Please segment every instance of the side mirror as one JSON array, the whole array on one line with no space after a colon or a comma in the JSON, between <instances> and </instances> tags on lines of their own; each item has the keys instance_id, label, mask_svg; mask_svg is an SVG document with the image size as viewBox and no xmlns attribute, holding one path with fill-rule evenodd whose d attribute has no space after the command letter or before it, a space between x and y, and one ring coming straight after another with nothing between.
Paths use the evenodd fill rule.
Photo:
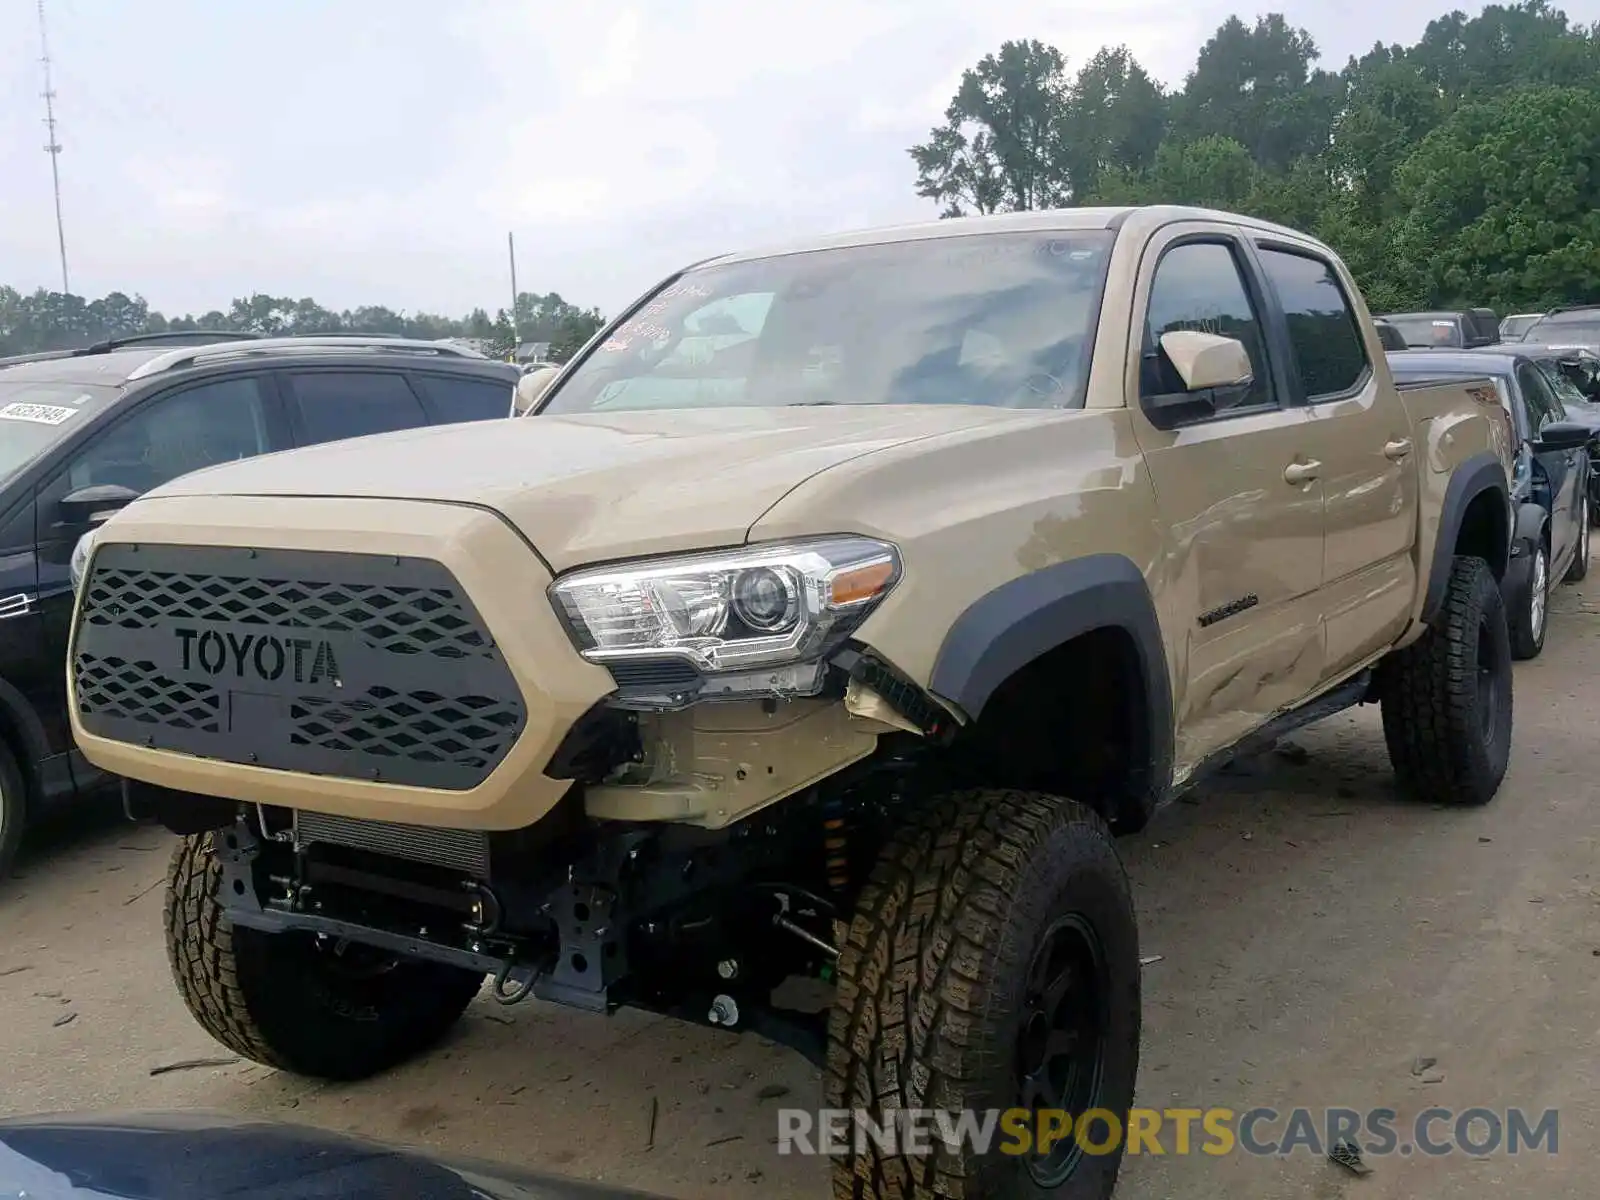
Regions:
<instances>
[{"instance_id":1,"label":"side mirror","mask_svg":"<svg viewBox=\"0 0 1600 1200\"><path fill-rule=\"evenodd\" d=\"M1600 432L1574 422L1556 422L1545 425L1531 445L1535 453L1565 451L1586 447Z\"/></svg>"},{"instance_id":2,"label":"side mirror","mask_svg":"<svg viewBox=\"0 0 1600 1200\"><path fill-rule=\"evenodd\" d=\"M548 390L561 369L559 365L550 364L537 367L522 376L515 387L511 412L511 416L523 416L533 408Z\"/></svg>"},{"instance_id":3,"label":"side mirror","mask_svg":"<svg viewBox=\"0 0 1600 1200\"><path fill-rule=\"evenodd\" d=\"M72 528L96 526L139 497L141 493L122 485L102 484L85 487L70 493L58 503L62 526Z\"/></svg>"},{"instance_id":4,"label":"side mirror","mask_svg":"<svg viewBox=\"0 0 1600 1200\"><path fill-rule=\"evenodd\" d=\"M1153 422L1162 428L1169 428L1182 421L1200 419L1236 406L1245 400L1254 381L1253 372L1246 347L1237 339L1181 329L1163 334L1160 339L1160 350L1168 359L1185 387L1185 391L1144 397L1143 403Z\"/></svg>"},{"instance_id":5,"label":"side mirror","mask_svg":"<svg viewBox=\"0 0 1600 1200\"><path fill-rule=\"evenodd\" d=\"M1236 339L1194 331L1180 330L1161 335L1160 344L1189 392L1245 387L1253 382L1253 370L1244 344Z\"/></svg>"}]
</instances>

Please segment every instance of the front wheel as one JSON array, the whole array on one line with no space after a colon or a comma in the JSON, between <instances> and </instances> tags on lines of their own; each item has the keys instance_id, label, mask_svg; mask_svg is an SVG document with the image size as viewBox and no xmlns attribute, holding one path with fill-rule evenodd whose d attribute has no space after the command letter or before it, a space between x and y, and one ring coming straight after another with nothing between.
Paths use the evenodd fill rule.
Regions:
<instances>
[{"instance_id":1,"label":"front wheel","mask_svg":"<svg viewBox=\"0 0 1600 1200\"><path fill-rule=\"evenodd\" d=\"M1424 801L1455 806L1484 805L1495 796L1508 768L1512 733L1512 654L1504 604L1496 581L1485 560L1475 557L1454 558L1443 604L1428 631L1413 644L1394 653L1384 665L1381 687L1382 722L1391 761L1401 788Z\"/></svg>"},{"instance_id":2,"label":"front wheel","mask_svg":"<svg viewBox=\"0 0 1600 1200\"><path fill-rule=\"evenodd\" d=\"M1542 539L1532 548L1528 572L1528 585L1525 593L1516 600L1514 611L1508 613L1512 654L1517 660L1531 660L1542 652L1546 635L1550 581L1548 546Z\"/></svg>"},{"instance_id":3,"label":"front wheel","mask_svg":"<svg viewBox=\"0 0 1600 1200\"><path fill-rule=\"evenodd\" d=\"M481 986L482 976L456 968L398 959L365 947L298 933L266 933L233 925L217 902L223 876L210 833L183 838L170 861L164 925L169 961L178 990L198 1023L229 1050L259 1063L302 1075L335 1080L359 1080L404 1062L435 1044L455 1024Z\"/></svg>"},{"instance_id":4,"label":"front wheel","mask_svg":"<svg viewBox=\"0 0 1600 1200\"><path fill-rule=\"evenodd\" d=\"M833 1189L836 1200L908 1200L912 1197L1056 1197L1062 1200L1106 1200L1114 1189L1122 1155L1120 1136L1133 1097L1141 1027L1138 937L1129 884L1106 824L1087 807L1056 797L1020 791L978 790L951 794L922 804L888 845L860 898L838 964L838 992L830 1021L826 1085L827 1105L871 1123L864 1137L851 1128L846 1154L834 1160ZM1054 1129L1051 1145L1032 1138L1023 1154L1000 1123L989 1147L932 1140L929 1154L906 1154L904 1144L885 1145L870 1135L900 1109L932 1110L957 1117L1009 1112L1010 1131ZM1076 1119L1093 1110L1111 1114L1112 1121Z\"/></svg>"}]
</instances>

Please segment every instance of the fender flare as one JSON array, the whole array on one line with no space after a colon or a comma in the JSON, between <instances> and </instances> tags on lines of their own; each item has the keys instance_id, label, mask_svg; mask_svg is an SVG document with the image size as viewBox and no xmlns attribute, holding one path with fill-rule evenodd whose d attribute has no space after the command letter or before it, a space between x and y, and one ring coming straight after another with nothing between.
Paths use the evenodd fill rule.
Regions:
<instances>
[{"instance_id":1,"label":"fender flare","mask_svg":"<svg viewBox=\"0 0 1600 1200\"><path fill-rule=\"evenodd\" d=\"M1513 519L1505 468L1494 454L1486 450L1467 459L1456 468L1449 481L1441 508L1438 536L1434 546L1421 616L1423 624L1430 624L1442 607L1450 575L1454 552L1469 505L1481 495L1492 491L1498 495L1505 514L1509 562L1509 545Z\"/></svg>"},{"instance_id":2,"label":"fender flare","mask_svg":"<svg viewBox=\"0 0 1600 1200\"><path fill-rule=\"evenodd\" d=\"M6 735L13 735L20 753L18 765L31 789L37 782L38 764L50 755L49 739L44 725L33 705L21 691L4 679L0 679L0 739L13 740Z\"/></svg>"},{"instance_id":3,"label":"fender flare","mask_svg":"<svg viewBox=\"0 0 1600 1200\"><path fill-rule=\"evenodd\" d=\"M1542 530L1550 521L1550 514L1541 506L1532 502L1525 501L1518 506L1518 510L1514 538L1534 542L1540 538Z\"/></svg>"},{"instance_id":4,"label":"fender flare","mask_svg":"<svg viewBox=\"0 0 1600 1200\"><path fill-rule=\"evenodd\" d=\"M1170 789L1174 754L1174 710L1164 642L1153 599L1142 571L1125 555L1105 552L1055 564L1013 579L978 598L954 622L942 642L930 676L929 690L976 720L997 688L1021 668L1078 636L1101 629L1116 628L1129 635L1138 663L1144 711L1135 715L1145 744L1135 748L1135 767L1127 801L1142 811L1126 814L1135 827L1148 818Z\"/></svg>"}]
</instances>

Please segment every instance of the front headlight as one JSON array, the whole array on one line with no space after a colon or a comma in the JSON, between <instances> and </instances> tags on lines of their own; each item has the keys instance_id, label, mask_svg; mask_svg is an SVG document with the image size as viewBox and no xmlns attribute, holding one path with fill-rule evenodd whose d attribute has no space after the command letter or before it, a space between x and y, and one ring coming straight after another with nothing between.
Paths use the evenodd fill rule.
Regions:
<instances>
[{"instance_id":1,"label":"front headlight","mask_svg":"<svg viewBox=\"0 0 1600 1200\"><path fill-rule=\"evenodd\" d=\"M673 658L687 660L704 673L722 673L784 666L813 660L832 649L875 608L899 580L901 569L897 549L888 543L862 537L838 536L576 571L554 582L550 594L582 656L597 663Z\"/></svg>"},{"instance_id":2,"label":"front headlight","mask_svg":"<svg viewBox=\"0 0 1600 1200\"><path fill-rule=\"evenodd\" d=\"M89 557L100 528L94 527L82 534L75 545L70 557L69 571L72 588L75 594L81 586Z\"/></svg>"}]
</instances>

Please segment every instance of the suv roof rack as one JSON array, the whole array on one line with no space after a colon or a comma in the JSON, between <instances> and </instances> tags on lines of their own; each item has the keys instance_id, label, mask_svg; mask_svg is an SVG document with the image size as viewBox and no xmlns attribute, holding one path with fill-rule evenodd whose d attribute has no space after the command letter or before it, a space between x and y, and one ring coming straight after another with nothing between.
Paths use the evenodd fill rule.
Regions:
<instances>
[{"instance_id":1,"label":"suv roof rack","mask_svg":"<svg viewBox=\"0 0 1600 1200\"><path fill-rule=\"evenodd\" d=\"M108 353L149 343L168 342L183 342L193 345L205 345L229 341L260 340L265 336L257 332L214 330L189 330L140 333L105 339L85 346L38 351L0 358L0 367L32 362L51 361Z\"/></svg>"},{"instance_id":2,"label":"suv roof rack","mask_svg":"<svg viewBox=\"0 0 1600 1200\"><path fill-rule=\"evenodd\" d=\"M1572 304L1557 306L1550 309L1543 315L1547 316L1570 312L1589 311L1600 309L1600 304L1594 303L1586 304Z\"/></svg>"},{"instance_id":3,"label":"suv roof rack","mask_svg":"<svg viewBox=\"0 0 1600 1200\"><path fill-rule=\"evenodd\" d=\"M193 330L173 330L135 334L107 339L73 351L74 355L103 353L118 349L152 343L189 341L193 344L200 345L231 341L262 340L265 335L252 331L238 331L197 329Z\"/></svg>"},{"instance_id":4,"label":"suv roof rack","mask_svg":"<svg viewBox=\"0 0 1600 1200\"><path fill-rule=\"evenodd\" d=\"M266 338L230 344L208 345L171 350L156 356L133 370L127 377L129 382L166 372L218 360L293 352L365 351L487 360L485 355L465 347L441 342L385 336L315 335L298 337Z\"/></svg>"}]
</instances>

